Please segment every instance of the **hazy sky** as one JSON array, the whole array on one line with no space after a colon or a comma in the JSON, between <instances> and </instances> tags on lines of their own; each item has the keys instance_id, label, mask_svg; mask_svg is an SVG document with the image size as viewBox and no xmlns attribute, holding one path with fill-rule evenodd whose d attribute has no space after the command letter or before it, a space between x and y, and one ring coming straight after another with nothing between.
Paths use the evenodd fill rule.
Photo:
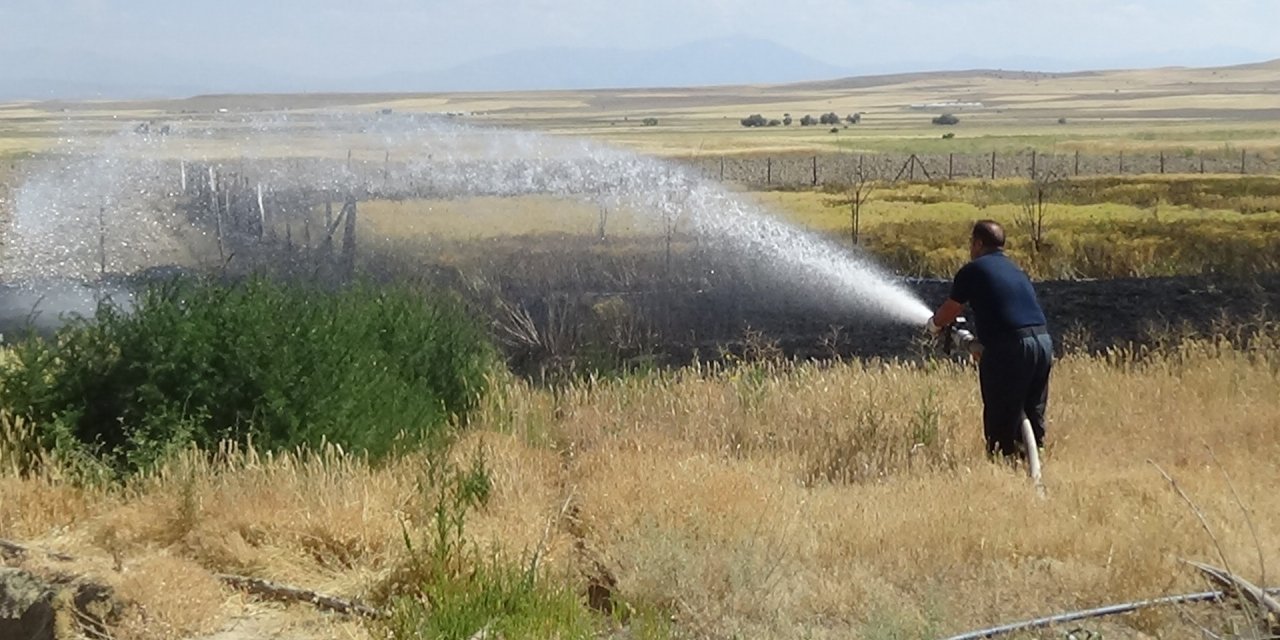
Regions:
<instances>
[{"instance_id":1,"label":"hazy sky","mask_svg":"<svg viewBox=\"0 0 1280 640\"><path fill-rule=\"evenodd\" d=\"M120 57L159 56L174 60L209 58L315 78L333 78L445 67L484 55L525 48L552 46L643 48L671 46L705 38L738 35L765 38L833 64L849 67L965 66L971 60L1024 60L1029 70L1050 65L1084 68L1130 65L1134 60L1196 65L1280 57L1280 0L441 0L0 0L0 52L36 49L85 51ZM0 64L22 64L8 55Z\"/></svg>"}]
</instances>

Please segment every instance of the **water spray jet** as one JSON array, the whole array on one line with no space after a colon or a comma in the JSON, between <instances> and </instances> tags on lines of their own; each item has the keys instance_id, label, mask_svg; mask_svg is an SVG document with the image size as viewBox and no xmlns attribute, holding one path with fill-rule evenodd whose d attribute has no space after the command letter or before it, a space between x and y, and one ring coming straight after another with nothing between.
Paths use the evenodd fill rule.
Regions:
<instances>
[{"instance_id":1,"label":"water spray jet","mask_svg":"<svg viewBox=\"0 0 1280 640\"><path fill-rule=\"evenodd\" d=\"M99 141L73 139L62 152L67 159L40 165L16 188L12 223L4 233L7 249L0 259L0 273L9 284L57 281L93 283L105 272L134 273L156 266L221 267L233 251L221 245L232 240L220 225L240 200L248 201L261 240L269 217L264 202L284 193L387 199L422 198L513 197L547 194L638 212L653 232L671 234L676 227L722 253L767 269L781 284L854 319L921 325L931 313L902 280L883 270L865 254L779 220L765 208L673 163L591 142L513 130L484 128L423 116L380 117L331 115L264 117L213 123L202 129L177 126L166 136L140 136L131 128ZM195 166L202 162L212 175L206 208L216 214L216 224L200 225L180 213L179 202L202 177ZM233 200L230 190L218 195L225 177L235 174L247 196ZM303 227L280 212L274 212L292 232Z\"/></svg>"}]
</instances>

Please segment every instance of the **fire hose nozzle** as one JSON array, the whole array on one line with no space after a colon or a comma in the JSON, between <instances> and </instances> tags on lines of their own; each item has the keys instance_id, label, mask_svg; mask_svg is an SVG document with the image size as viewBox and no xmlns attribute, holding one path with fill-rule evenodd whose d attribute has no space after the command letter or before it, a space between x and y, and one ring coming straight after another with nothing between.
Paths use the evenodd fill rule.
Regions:
<instances>
[{"instance_id":1,"label":"fire hose nozzle","mask_svg":"<svg viewBox=\"0 0 1280 640\"><path fill-rule=\"evenodd\" d=\"M963 317L958 317L944 332L942 348L944 352L949 355L954 351L962 349L975 356L981 354L983 346L974 333L968 329L967 320Z\"/></svg>"}]
</instances>

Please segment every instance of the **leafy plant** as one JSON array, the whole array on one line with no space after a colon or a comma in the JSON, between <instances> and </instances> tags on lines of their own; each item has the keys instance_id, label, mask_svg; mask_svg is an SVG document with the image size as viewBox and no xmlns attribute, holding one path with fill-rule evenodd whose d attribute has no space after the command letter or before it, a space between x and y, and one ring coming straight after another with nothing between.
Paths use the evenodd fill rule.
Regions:
<instances>
[{"instance_id":1,"label":"leafy plant","mask_svg":"<svg viewBox=\"0 0 1280 640\"><path fill-rule=\"evenodd\" d=\"M34 421L45 447L74 442L120 473L144 468L171 451L191 444L210 449L225 440L252 443L267 450L332 443L378 456L420 440L452 420L462 419L477 405L496 354L455 302L441 295L428 299L406 288L358 285L336 290L253 278L233 283L185 278L145 288L130 311L111 303L101 303L93 317L74 320L49 341L32 335L16 345L13 356L0 370L0 396L13 413Z\"/></svg>"},{"instance_id":2,"label":"leafy plant","mask_svg":"<svg viewBox=\"0 0 1280 640\"><path fill-rule=\"evenodd\" d=\"M427 528L416 541L407 525L403 534L409 558L380 589L379 598L387 601L391 615L379 624L386 636L395 639L425 637L462 640L479 636L592 638L600 622L582 603L566 581L552 580L533 563L523 566L496 549L484 551L465 537L467 514L484 506L492 488L491 474L481 448L464 468L451 461L446 447L434 447L419 485L427 504Z\"/></svg>"}]
</instances>

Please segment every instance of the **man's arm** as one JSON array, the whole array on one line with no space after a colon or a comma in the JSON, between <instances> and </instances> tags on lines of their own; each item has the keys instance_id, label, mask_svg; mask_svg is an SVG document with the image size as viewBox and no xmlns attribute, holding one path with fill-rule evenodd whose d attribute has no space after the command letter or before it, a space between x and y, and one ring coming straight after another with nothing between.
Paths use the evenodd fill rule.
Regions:
<instances>
[{"instance_id":1,"label":"man's arm","mask_svg":"<svg viewBox=\"0 0 1280 640\"><path fill-rule=\"evenodd\" d=\"M958 271L953 280L951 291L948 298L935 312L926 324L926 328L932 333L937 333L954 322L957 317L963 312L963 307L970 297L969 291L971 287L972 268L969 264Z\"/></svg>"},{"instance_id":2,"label":"man's arm","mask_svg":"<svg viewBox=\"0 0 1280 640\"><path fill-rule=\"evenodd\" d=\"M931 332L936 332L949 325L963 312L963 305L955 300L948 298L934 313L927 325Z\"/></svg>"}]
</instances>

